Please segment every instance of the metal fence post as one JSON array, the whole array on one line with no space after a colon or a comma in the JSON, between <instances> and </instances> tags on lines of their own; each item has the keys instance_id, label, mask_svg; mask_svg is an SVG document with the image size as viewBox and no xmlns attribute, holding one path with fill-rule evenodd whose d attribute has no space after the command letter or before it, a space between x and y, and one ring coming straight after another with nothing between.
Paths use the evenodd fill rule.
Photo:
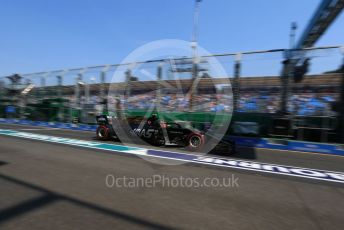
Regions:
<instances>
[{"instance_id":1,"label":"metal fence post","mask_svg":"<svg viewBox=\"0 0 344 230\"><path fill-rule=\"evenodd\" d=\"M46 83L44 75L42 78L41 76L41 98L44 99L45 95L45 91Z\"/></svg>"},{"instance_id":2,"label":"metal fence post","mask_svg":"<svg viewBox=\"0 0 344 230\"><path fill-rule=\"evenodd\" d=\"M280 111L283 115L287 114L287 105L289 93L289 84L290 68L290 64L291 60L289 59L290 55L290 51L287 51L286 56L285 54L286 58L283 62L283 68L281 76L281 100Z\"/></svg>"},{"instance_id":3,"label":"metal fence post","mask_svg":"<svg viewBox=\"0 0 344 230\"><path fill-rule=\"evenodd\" d=\"M103 109L102 113L108 113L108 104L105 94L105 89L106 75L106 71L108 68L107 66L106 69L102 70L100 73L100 83L101 81L100 88L100 103L103 104Z\"/></svg>"},{"instance_id":4,"label":"metal fence post","mask_svg":"<svg viewBox=\"0 0 344 230\"><path fill-rule=\"evenodd\" d=\"M156 100L156 108L159 113L161 108L161 105L160 107L161 103L161 88L162 72L162 63L159 63L157 69L157 83Z\"/></svg>"},{"instance_id":5,"label":"metal fence post","mask_svg":"<svg viewBox=\"0 0 344 230\"><path fill-rule=\"evenodd\" d=\"M79 73L76 79L75 92L75 104L76 108L80 108L81 104L81 95L80 84L82 81L82 75L83 74Z\"/></svg>"},{"instance_id":6,"label":"metal fence post","mask_svg":"<svg viewBox=\"0 0 344 230\"><path fill-rule=\"evenodd\" d=\"M197 90L199 78L198 69L198 64L197 60L194 60L192 66L192 83L190 91L190 95L189 106L190 112L195 110L195 96L199 95L198 94L198 90ZM195 57L194 59L196 59Z\"/></svg>"},{"instance_id":7,"label":"metal fence post","mask_svg":"<svg viewBox=\"0 0 344 230\"><path fill-rule=\"evenodd\" d=\"M58 121L62 121L63 119L63 114L61 112L61 106L63 106L63 101L61 97L62 97L62 76L58 75L60 76L57 76L58 89L57 88L58 99L61 100L59 107L58 105L57 117Z\"/></svg>"},{"instance_id":8,"label":"metal fence post","mask_svg":"<svg viewBox=\"0 0 344 230\"><path fill-rule=\"evenodd\" d=\"M341 85L340 104L339 114L340 120L340 126L339 124L340 129L341 143L344 143L344 47L341 47L342 54L343 58L342 65L340 69L340 70L342 77Z\"/></svg>"},{"instance_id":9,"label":"metal fence post","mask_svg":"<svg viewBox=\"0 0 344 230\"><path fill-rule=\"evenodd\" d=\"M84 90L85 92L85 104L89 104L90 100L90 85L92 81L93 80L90 80L91 82L86 81L84 82L85 86L84 84L85 88Z\"/></svg>"},{"instance_id":10,"label":"metal fence post","mask_svg":"<svg viewBox=\"0 0 344 230\"><path fill-rule=\"evenodd\" d=\"M126 83L127 87L126 94L126 102L127 100L127 103L130 98L131 92L131 79L132 75L131 74L131 70L129 69L125 72L126 78Z\"/></svg>"},{"instance_id":11,"label":"metal fence post","mask_svg":"<svg viewBox=\"0 0 344 230\"><path fill-rule=\"evenodd\" d=\"M105 71L101 71L100 74L100 83L101 81L100 90L100 95L102 102L105 98L105 85L106 73Z\"/></svg>"},{"instance_id":12,"label":"metal fence post","mask_svg":"<svg viewBox=\"0 0 344 230\"><path fill-rule=\"evenodd\" d=\"M239 53L235 56L236 58L234 66L234 73L233 90L233 111L236 112L237 112L239 107L240 93L240 82L241 64L241 54Z\"/></svg>"},{"instance_id":13,"label":"metal fence post","mask_svg":"<svg viewBox=\"0 0 344 230\"><path fill-rule=\"evenodd\" d=\"M61 99L62 94L61 90L62 92L62 76L57 76L58 87L57 91L59 99L60 97Z\"/></svg>"}]
</instances>

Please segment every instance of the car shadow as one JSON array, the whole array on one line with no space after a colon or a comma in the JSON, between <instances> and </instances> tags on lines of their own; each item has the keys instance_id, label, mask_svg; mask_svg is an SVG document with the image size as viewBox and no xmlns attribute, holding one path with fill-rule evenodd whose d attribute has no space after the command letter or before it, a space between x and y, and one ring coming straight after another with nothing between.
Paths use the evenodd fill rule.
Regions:
<instances>
[{"instance_id":1,"label":"car shadow","mask_svg":"<svg viewBox=\"0 0 344 230\"><path fill-rule=\"evenodd\" d=\"M236 149L235 153L232 155L230 156L234 158L247 159L257 159L257 156L255 148L249 147L238 146Z\"/></svg>"}]
</instances>

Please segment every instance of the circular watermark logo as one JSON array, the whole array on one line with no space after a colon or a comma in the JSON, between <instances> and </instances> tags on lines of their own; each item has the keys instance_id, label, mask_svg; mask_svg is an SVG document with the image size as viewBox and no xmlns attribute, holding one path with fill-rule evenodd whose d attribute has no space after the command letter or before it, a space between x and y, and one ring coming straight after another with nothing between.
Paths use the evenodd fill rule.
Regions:
<instances>
[{"instance_id":1,"label":"circular watermark logo","mask_svg":"<svg viewBox=\"0 0 344 230\"><path fill-rule=\"evenodd\" d=\"M211 151L219 142L227 132L232 117L233 105L233 97L231 84L224 68L218 60L202 47L197 47L197 51L190 46L190 42L179 40L169 40L160 40L148 43L138 48L128 55L116 69L114 73L109 87L108 98L108 107L112 120L112 127L123 144L138 145L165 146L165 151L191 151L195 154L204 155ZM181 164L184 162L167 159L156 159L148 157L143 154L141 156L147 160L161 164Z\"/></svg>"}]
</instances>

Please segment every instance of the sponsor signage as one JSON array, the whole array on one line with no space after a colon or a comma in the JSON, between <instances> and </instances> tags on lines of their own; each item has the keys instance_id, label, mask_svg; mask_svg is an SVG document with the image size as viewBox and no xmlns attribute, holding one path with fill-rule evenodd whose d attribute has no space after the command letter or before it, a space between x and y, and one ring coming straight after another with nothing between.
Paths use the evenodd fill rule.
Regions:
<instances>
[{"instance_id":1,"label":"sponsor signage","mask_svg":"<svg viewBox=\"0 0 344 230\"><path fill-rule=\"evenodd\" d=\"M290 166L269 164L257 162L252 162L244 161L229 159L225 159L209 157L200 157L195 161L208 164L226 167L255 171L284 175L321 180L344 183L344 172L334 172L315 169L303 168L296 167Z\"/></svg>"}]
</instances>

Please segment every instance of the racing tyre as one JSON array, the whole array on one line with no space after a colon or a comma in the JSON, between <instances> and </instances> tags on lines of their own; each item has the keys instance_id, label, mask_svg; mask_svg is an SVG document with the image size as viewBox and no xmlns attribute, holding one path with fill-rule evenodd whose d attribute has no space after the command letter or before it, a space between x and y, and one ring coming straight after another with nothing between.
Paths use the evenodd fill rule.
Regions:
<instances>
[{"instance_id":1,"label":"racing tyre","mask_svg":"<svg viewBox=\"0 0 344 230\"><path fill-rule=\"evenodd\" d=\"M202 136L197 134L192 134L188 137L187 144L188 149L192 150L193 151L200 149L203 145L204 144L204 140Z\"/></svg>"},{"instance_id":2,"label":"racing tyre","mask_svg":"<svg viewBox=\"0 0 344 230\"><path fill-rule=\"evenodd\" d=\"M109 134L109 128L103 125L102 125L98 127L96 133L98 139L101 140L108 140L110 139Z\"/></svg>"}]
</instances>

